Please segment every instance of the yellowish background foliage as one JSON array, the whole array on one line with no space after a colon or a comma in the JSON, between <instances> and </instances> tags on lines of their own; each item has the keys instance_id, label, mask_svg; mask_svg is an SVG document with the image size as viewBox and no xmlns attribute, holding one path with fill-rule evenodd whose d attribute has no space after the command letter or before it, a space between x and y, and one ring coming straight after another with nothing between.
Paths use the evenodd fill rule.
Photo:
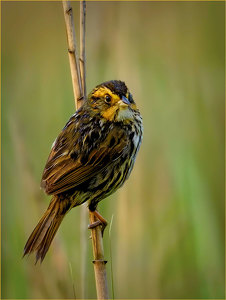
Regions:
<instances>
[{"instance_id":1,"label":"yellowish background foliage","mask_svg":"<svg viewBox=\"0 0 226 300\"><path fill-rule=\"evenodd\" d=\"M112 79L120 79L126 82L143 115L144 123L144 140L132 175L123 188L100 204L100 211L109 221L114 214L111 234L112 254L110 259L108 228L105 235L105 246L106 258L113 261L114 289L116 298L224 298L224 38L224 2L87 2L87 87L88 91L101 82ZM84 228L89 224L79 208L73 209L65 219L43 264L34 266L34 257L22 260L23 247L29 234L46 208L50 199L39 188L41 176L52 142L74 111L74 104L68 58L64 21L61 2L2 2L2 298L73 298L73 280L77 297L95 298L95 288L89 232ZM79 2L73 2L76 27L78 38ZM110 262L107 266L110 283ZM85 240L87 251L83 250Z\"/></svg>"}]
</instances>

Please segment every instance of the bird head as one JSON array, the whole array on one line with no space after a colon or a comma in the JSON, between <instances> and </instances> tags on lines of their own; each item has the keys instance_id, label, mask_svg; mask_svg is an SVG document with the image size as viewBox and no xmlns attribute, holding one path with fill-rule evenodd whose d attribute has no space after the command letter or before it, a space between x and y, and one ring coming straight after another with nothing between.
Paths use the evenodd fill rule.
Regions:
<instances>
[{"instance_id":1,"label":"bird head","mask_svg":"<svg viewBox=\"0 0 226 300\"><path fill-rule=\"evenodd\" d=\"M111 80L113 81L108 81L101 84L95 87L89 95L88 99L88 103L91 107L93 111L100 114L104 118L109 121L113 121L117 122L122 121L133 120L134 116L133 115L134 110L137 110L136 105L131 94L128 89L124 82L116 80Z\"/></svg>"}]
</instances>

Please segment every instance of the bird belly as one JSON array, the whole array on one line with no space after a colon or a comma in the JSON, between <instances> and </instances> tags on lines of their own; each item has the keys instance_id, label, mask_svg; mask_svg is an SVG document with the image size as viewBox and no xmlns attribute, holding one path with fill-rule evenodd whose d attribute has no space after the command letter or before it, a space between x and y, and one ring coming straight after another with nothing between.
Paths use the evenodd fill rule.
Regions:
<instances>
[{"instance_id":1,"label":"bird belly","mask_svg":"<svg viewBox=\"0 0 226 300\"><path fill-rule=\"evenodd\" d=\"M96 175L70 191L74 204L73 206L77 206L87 201L89 206L90 210L95 210L98 203L99 202L113 193L124 184L124 183L128 178L133 168L135 162L136 156L140 146L141 140L141 135L135 134L131 140L131 144L128 148L128 152L124 153L121 158L114 164L103 169Z\"/></svg>"},{"instance_id":2,"label":"bird belly","mask_svg":"<svg viewBox=\"0 0 226 300\"><path fill-rule=\"evenodd\" d=\"M98 203L99 202L105 198L109 196L122 186L124 183L128 178L132 170L135 160L136 155L137 151L137 148L134 152L134 155L131 156L129 160L125 161L124 163L120 165L116 165L113 169L107 171L107 174L98 174L92 183L90 183L89 187L86 193L86 202L88 199L89 206L90 210L95 210L96 207Z\"/></svg>"}]
</instances>

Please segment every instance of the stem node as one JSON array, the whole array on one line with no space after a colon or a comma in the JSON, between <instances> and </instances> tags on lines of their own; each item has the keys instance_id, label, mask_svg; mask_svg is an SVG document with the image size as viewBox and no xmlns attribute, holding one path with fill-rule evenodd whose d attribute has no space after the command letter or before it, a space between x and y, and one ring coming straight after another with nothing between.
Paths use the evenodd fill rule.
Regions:
<instances>
[{"instance_id":1,"label":"stem node","mask_svg":"<svg viewBox=\"0 0 226 300\"><path fill-rule=\"evenodd\" d=\"M95 264L98 263L105 264L103 265L107 264L108 261L106 260L95 260L91 261Z\"/></svg>"}]
</instances>

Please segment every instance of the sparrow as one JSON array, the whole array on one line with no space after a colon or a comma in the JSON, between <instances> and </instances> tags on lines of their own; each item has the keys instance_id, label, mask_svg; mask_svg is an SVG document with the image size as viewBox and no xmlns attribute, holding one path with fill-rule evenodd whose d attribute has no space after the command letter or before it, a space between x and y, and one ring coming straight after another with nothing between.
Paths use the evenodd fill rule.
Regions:
<instances>
[{"instance_id":1,"label":"sparrow","mask_svg":"<svg viewBox=\"0 0 226 300\"><path fill-rule=\"evenodd\" d=\"M129 176L133 168L137 154L141 144L143 135L143 129L142 118L132 96L124 82L117 80L108 81L96 86L89 95L87 99L84 103L69 120L56 139L53 144L42 175L41 186L47 194L52 196L51 201L46 211L31 234L24 248L24 255L36 252L36 261L42 262L59 227L66 214L73 208L87 202L89 210L94 213L99 221L104 224L106 223L105 219L98 213L97 206L99 202L113 193L122 186Z\"/></svg>"}]
</instances>

